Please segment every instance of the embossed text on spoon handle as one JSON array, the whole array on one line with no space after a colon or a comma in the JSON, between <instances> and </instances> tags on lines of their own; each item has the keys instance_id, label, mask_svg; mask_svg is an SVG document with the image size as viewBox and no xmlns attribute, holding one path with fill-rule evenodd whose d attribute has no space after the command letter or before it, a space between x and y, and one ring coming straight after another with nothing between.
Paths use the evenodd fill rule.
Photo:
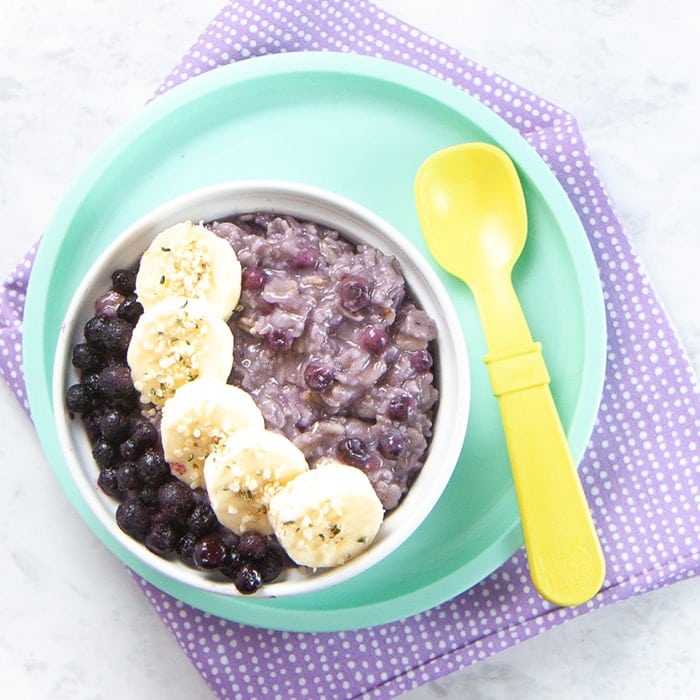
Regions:
<instances>
[{"instance_id":1,"label":"embossed text on spoon handle","mask_svg":"<svg viewBox=\"0 0 700 700\"><path fill-rule=\"evenodd\" d=\"M521 516L524 537L533 583L542 597L556 604L568 606L582 604L595 595L601 587L605 573L604 558L580 481L549 386L549 379L539 343L530 343L499 354L490 354L485 360L488 366L494 392L498 398Z\"/></svg>"}]
</instances>

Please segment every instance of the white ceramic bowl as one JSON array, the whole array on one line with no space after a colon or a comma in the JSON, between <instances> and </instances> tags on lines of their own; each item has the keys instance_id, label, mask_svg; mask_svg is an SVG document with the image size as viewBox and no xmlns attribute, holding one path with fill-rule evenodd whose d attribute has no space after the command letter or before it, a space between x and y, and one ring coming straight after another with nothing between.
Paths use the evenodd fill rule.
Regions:
<instances>
[{"instance_id":1,"label":"white ceramic bowl","mask_svg":"<svg viewBox=\"0 0 700 700\"><path fill-rule=\"evenodd\" d=\"M133 266L158 232L183 220L206 221L251 211L272 211L316 222L336 229L348 240L367 243L398 259L407 283L418 303L437 323L437 335L434 371L440 394L434 425L434 432L423 468L402 502L385 520L377 538L368 550L341 567L305 574L289 569L277 581L263 586L255 595L259 597L277 597L311 592L342 582L368 569L392 552L418 528L440 497L450 478L460 454L468 419L470 389L468 360L461 326L442 283L421 254L392 226L360 205L332 193L304 185L272 181L244 181L218 184L195 191L164 204L141 218L116 239L95 262L73 298L59 336L54 369L53 398L58 434L69 471L84 501L112 537L135 557L166 576L188 586L225 595L240 596L232 584L188 567L176 560L164 560L121 531L115 521L116 501L103 493L96 485L98 469L91 454L91 447L81 421L69 419L64 400L67 387L80 380L70 361L73 345L82 341L82 327L94 313L93 302L111 286L111 271Z\"/></svg>"}]
</instances>

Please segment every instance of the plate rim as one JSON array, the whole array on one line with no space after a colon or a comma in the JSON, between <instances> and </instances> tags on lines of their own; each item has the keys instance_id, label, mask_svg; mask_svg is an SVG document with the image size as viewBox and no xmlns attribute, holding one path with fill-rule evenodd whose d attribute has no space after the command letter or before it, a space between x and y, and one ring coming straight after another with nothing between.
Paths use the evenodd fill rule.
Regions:
<instances>
[{"instance_id":1,"label":"plate rim","mask_svg":"<svg viewBox=\"0 0 700 700\"><path fill-rule=\"evenodd\" d=\"M587 266L576 264L577 284L581 287L582 268L591 267L599 274L587 236L578 215L560 183L535 150L522 135L474 97L445 81L416 69L388 60L348 53L304 51L256 57L227 65L197 76L159 96L124 124L93 156L67 190L48 227L37 253L27 291L25 315L24 367L30 411L42 404L42 391L50 400L51 377L46 378L39 351L34 358L30 348L40 347L42 338L35 335L45 327L46 311L40 301L47 288L51 264L61 246L60 231L78 210L90 187L121 150L172 112L197 99L236 84L282 74L311 73L353 75L408 89L447 107L474 123L507 152L517 152L516 167L542 190L555 189L556 197L544 197L556 221L565 221L578 231L562 230L568 248L588 259ZM283 603L295 599L234 599L213 594L193 602L189 593L138 562L122 561L158 588L204 611L242 623L289 631L314 632L347 630L385 623L425 610L457 595L489 575L521 547L523 542L518 519L485 551L450 574L419 589L395 598L333 609L295 611L304 621L294 620L295 610L284 608ZM595 297L582 300L584 307L595 310L600 322L594 325L601 336L596 339L602 354L594 365L593 379L579 393L576 404L592 400L596 407L589 419L573 421L569 441L576 444L575 460L579 461L594 425L605 379L606 327L602 288L597 284ZM80 507L54 467L55 441L37 426L37 433L48 460L73 505L96 533L84 506ZM481 559L487 572L474 581L464 576L465 570ZM271 619L260 624L261 606L268 605ZM363 618L372 617L371 625L358 621L359 609ZM591 365L590 353L584 353L584 364ZM223 604L236 609L231 611L221 609ZM52 412L47 422L53 424Z\"/></svg>"}]
</instances>

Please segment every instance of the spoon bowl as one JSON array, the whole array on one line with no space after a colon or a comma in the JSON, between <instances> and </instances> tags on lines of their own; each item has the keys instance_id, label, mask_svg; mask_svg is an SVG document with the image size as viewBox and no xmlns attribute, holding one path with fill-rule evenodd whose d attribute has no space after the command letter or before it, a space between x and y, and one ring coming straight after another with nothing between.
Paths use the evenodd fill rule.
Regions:
<instances>
[{"instance_id":1,"label":"spoon bowl","mask_svg":"<svg viewBox=\"0 0 700 700\"><path fill-rule=\"evenodd\" d=\"M430 226L424 226L424 235L431 254L444 269L471 285L478 283L483 271L483 265L487 265L490 272L509 272L522 252L527 236L527 216L525 200L516 170L508 156L500 149L482 144L478 149L470 144L445 149L427 160L421 168L417 188L418 206L423 221L430 221Z\"/></svg>"}]
</instances>

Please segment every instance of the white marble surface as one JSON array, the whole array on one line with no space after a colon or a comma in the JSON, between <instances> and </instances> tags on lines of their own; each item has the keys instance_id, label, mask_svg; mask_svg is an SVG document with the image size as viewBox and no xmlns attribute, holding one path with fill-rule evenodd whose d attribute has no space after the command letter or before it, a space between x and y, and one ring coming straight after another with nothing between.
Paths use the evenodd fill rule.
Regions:
<instances>
[{"instance_id":1,"label":"white marble surface","mask_svg":"<svg viewBox=\"0 0 700 700\"><path fill-rule=\"evenodd\" d=\"M473 58L577 114L604 182L687 348L696 370L700 370L700 317L697 312L700 202L700 143L697 120L700 110L697 51L700 10L695 0L471 0L385 0L379 4L460 49ZM0 698L95 700L161 698L203 700L213 697L119 563L95 539L75 514L52 476L28 422L3 383L0 387L0 464L6 479L0 495L0 573ZM224 0L73 0L0 2L0 210L3 224L0 276L4 277L45 226L67 186L96 149L123 122L134 115L220 7ZM700 580L694 579L587 615L463 671L407 694L410 700L469 697L487 699L700 698Z\"/></svg>"}]
</instances>

